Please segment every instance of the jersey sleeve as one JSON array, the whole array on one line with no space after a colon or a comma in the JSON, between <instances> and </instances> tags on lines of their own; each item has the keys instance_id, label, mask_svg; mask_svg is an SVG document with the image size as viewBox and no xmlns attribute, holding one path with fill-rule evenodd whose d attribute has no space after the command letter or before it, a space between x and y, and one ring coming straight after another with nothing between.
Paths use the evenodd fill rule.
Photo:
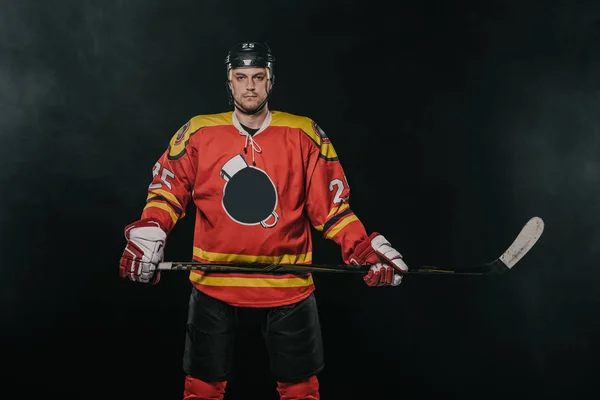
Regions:
<instances>
[{"instance_id":1,"label":"jersey sleeve","mask_svg":"<svg viewBox=\"0 0 600 400\"><path fill-rule=\"evenodd\" d=\"M191 196L196 170L192 155L194 150L190 144L190 139L195 132L190 120L172 136L167 148L152 168L152 180L148 188L146 204L142 212L142 218L152 218L159 221L163 230L169 233L178 221L186 215L186 208Z\"/></svg>"},{"instance_id":2,"label":"jersey sleeve","mask_svg":"<svg viewBox=\"0 0 600 400\"><path fill-rule=\"evenodd\" d=\"M315 144L309 153L307 170L306 205L306 211L313 227L322 234L324 238L332 240L341 247L343 261L347 263L357 243L367 238L368 235L363 224L349 206L350 189L343 169L333 145L322 129L312 120L311 125L312 131L307 133Z\"/></svg>"}]
</instances>

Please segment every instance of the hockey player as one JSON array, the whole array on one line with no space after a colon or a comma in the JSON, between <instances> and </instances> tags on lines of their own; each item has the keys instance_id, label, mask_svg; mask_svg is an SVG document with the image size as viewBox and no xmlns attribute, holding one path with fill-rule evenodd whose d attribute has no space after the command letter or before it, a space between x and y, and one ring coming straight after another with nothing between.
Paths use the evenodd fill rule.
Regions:
<instances>
[{"instance_id":1,"label":"hockey player","mask_svg":"<svg viewBox=\"0 0 600 400\"><path fill-rule=\"evenodd\" d=\"M349 205L350 190L337 154L330 140L316 122L306 117L269 109L268 103L275 82L274 67L275 59L267 43L245 42L232 46L226 57L226 83L232 110L224 113L195 116L185 123L172 137L167 148L153 167L146 204L138 220L126 226L124 232L127 243L120 262L120 276L137 282L157 284L161 276L156 267L163 258L167 236L184 214L189 201L194 202L196 215L192 252L194 260L205 262L281 263L308 264L312 262L311 227L339 245L343 262L372 265L364 280L368 286L397 286L408 269L401 256L384 237L376 232L369 234ZM238 314L250 308L262 312L262 333L268 350L271 370L281 399L320 399L318 376L324 365L321 331L311 274L263 273L221 273L192 270L189 275L192 291L190 296L183 364L185 376L183 399L222 399L233 368L232 347Z\"/></svg>"}]
</instances>

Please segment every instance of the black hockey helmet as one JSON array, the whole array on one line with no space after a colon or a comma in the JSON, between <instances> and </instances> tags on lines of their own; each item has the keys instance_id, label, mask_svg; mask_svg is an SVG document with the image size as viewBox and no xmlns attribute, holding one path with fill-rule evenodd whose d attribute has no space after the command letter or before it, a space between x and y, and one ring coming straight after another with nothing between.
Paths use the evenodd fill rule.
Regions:
<instances>
[{"instance_id":1,"label":"black hockey helmet","mask_svg":"<svg viewBox=\"0 0 600 400\"><path fill-rule=\"evenodd\" d=\"M275 59L268 44L264 42L242 42L235 45L229 50L225 59L227 78L229 81L230 77L230 70L234 68L245 67L264 67L268 69L269 73L269 78L272 84L274 83L274 65Z\"/></svg>"},{"instance_id":2,"label":"black hockey helmet","mask_svg":"<svg viewBox=\"0 0 600 400\"><path fill-rule=\"evenodd\" d=\"M275 59L268 44L264 42L259 42L249 41L238 43L230 48L225 59L227 80L226 78L226 87L229 99L229 103L234 105L239 110L247 114L255 114L263 108L271 97L272 89L268 92L266 97L262 104L251 113L243 107L235 102L231 91L230 82L232 78L231 73L231 69L242 67L257 67L266 68L268 72L268 78L271 82L272 87L275 81L274 70L274 65Z\"/></svg>"}]
</instances>

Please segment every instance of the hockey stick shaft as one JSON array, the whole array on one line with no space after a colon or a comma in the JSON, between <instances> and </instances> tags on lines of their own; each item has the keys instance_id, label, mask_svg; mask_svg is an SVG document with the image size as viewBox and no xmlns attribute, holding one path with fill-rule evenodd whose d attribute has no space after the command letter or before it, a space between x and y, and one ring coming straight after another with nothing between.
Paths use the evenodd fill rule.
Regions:
<instances>
[{"instance_id":1,"label":"hockey stick shaft","mask_svg":"<svg viewBox=\"0 0 600 400\"><path fill-rule=\"evenodd\" d=\"M425 275L492 275L501 274L509 270L527 254L543 233L544 223L540 217L532 217L523 227L515 239L500 257L490 262L472 267L459 269L449 268L440 268L432 266L411 267L409 271L402 273L406 275L414 275L418 274ZM347 273L367 273L370 267L369 265L323 264L286 264L232 263L220 264L195 261L185 262L160 262L157 269L165 271L189 270L201 270L205 272L239 272L272 273L276 272L296 274L318 272Z\"/></svg>"},{"instance_id":2,"label":"hockey stick shaft","mask_svg":"<svg viewBox=\"0 0 600 400\"><path fill-rule=\"evenodd\" d=\"M370 265L323 264L223 264L205 263L194 261L187 262L163 262L159 264L158 269L167 271L198 270L205 272L229 273L234 272L269 273L291 273L295 274L327 272L332 273L358 273L365 274L370 270ZM426 274L478 275L489 274L488 268L480 267L463 271L457 270L440 269L435 267L413 267L403 275Z\"/></svg>"}]
</instances>

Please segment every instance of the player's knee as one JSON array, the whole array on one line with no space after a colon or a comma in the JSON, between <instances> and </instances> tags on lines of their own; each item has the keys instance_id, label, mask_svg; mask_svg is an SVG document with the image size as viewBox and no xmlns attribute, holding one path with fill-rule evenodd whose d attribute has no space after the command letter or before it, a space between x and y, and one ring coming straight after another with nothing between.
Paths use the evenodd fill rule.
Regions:
<instances>
[{"instance_id":1,"label":"player's knee","mask_svg":"<svg viewBox=\"0 0 600 400\"><path fill-rule=\"evenodd\" d=\"M299 382L277 382L277 388L281 400L320 400L319 389L319 382L317 377L313 375L313 376Z\"/></svg>"},{"instance_id":2,"label":"player's knee","mask_svg":"<svg viewBox=\"0 0 600 400\"><path fill-rule=\"evenodd\" d=\"M185 379L183 400L223 400L224 392L226 387L227 381L213 382L207 382L187 375Z\"/></svg>"}]
</instances>

